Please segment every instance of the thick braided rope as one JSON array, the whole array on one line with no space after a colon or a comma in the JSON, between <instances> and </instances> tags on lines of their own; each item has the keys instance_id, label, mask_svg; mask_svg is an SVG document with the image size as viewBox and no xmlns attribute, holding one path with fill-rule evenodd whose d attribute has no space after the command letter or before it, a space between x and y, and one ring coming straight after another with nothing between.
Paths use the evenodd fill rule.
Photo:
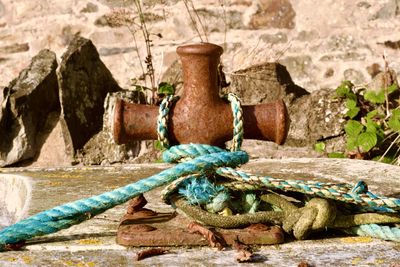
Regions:
<instances>
[{"instance_id":1,"label":"thick braided rope","mask_svg":"<svg viewBox=\"0 0 400 267\"><path fill-rule=\"evenodd\" d=\"M234 120L233 123L233 130L234 128L232 142L230 150L233 151L239 151L241 147L243 139L244 132L243 123L243 113L240 100L236 95L232 93L228 93L225 97L230 103L233 115Z\"/></svg>"},{"instance_id":2,"label":"thick braided rope","mask_svg":"<svg viewBox=\"0 0 400 267\"><path fill-rule=\"evenodd\" d=\"M169 183L177 179L182 176L199 173L211 173L216 167L226 166L235 167L248 161L248 154L242 151L236 152L223 152L200 156L190 161L181 163L171 168L150 177L128 185L100 195L65 204L43 212L39 213L6 228L0 231L0 251L4 251L6 244L13 244L30 239L37 236L53 233L79 223L103 212L117 205L124 203L134 197L158 187Z\"/></svg>"},{"instance_id":3,"label":"thick braided rope","mask_svg":"<svg viewBox=\"0 0 400 267\"><path fill-rule=\"evenodd\" d=\"M235 94L229 92L225 97L230 103L233 115L233 137L231 146L230 151L239 151L243 140L244 131L243 126L243 113L240 100ZM159 114L157 120L157 131L158 139L162 147L167 149L171 147L168 139L168 125L169 113L170 109L175 102L179 99L179 97L170 95L164 98L161 103L159 107Z\"/></svg>"},{"instance_id":4,"label":"thick braided rope","mask_svg":"<svg viewBox=\"0 0 400 267\"><path fill-rule=\"evenodd\" d=\"M227 151L218 147L204 144L181 144L183 145L174 146L164 152L162 156L164 162L179 162L185 160L194 158L199 156L204 155L215 153L225 152Z\"/></svg>"},{"instance_id":5,"label":"thick braided rope","mask_svg":"<svg viewBox=\"0 0 400 267\"><path fill-rule=\"evenodd\" d=\"M385 226L383 226L375 224L367 224L363 225L341 230L347 233L354 234L361 236L368 236L385 240L400 242L400 228Z\"/></svg>"},{"instance_id":6,"label":"thick braided rope","mask_svg":"<svg viewBox=\"0 0 400 267\"><path fill-rule=\"evenodd\" d=\"M309 182L298 180L286 180L249 174L245 172L226 167L217 168L217 174L226 177L251 184L270 189L279 189L285 191L291 191L300 192L308 195L321 197L356 204L367 208L371 210L389 212L400 211L400 199L385 197L376 195L368 191L363 193L356 193L353 186L349 184L335 184L331 183ZM358 183L355 188L360 187Z\"/></svg>"},{"instance_id":7,"label":"thick braided rope","mask_svg":"<svg viewBox=\"0 0 400 267\"><path fill-rule=\"evenodd\" d=\"M157 130L158 140L163 148L168 149L170 146L168 138L168 123L169 111L172 106L179 98L178 96L168 95L162 101L159 107L159 114L157 118Z\"/></svg>"}]
</instances>

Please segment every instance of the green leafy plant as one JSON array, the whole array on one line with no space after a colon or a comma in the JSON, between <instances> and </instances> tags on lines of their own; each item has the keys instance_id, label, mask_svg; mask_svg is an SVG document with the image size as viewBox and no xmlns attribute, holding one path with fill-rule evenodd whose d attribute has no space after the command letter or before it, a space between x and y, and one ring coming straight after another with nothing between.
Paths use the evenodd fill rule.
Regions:
<instances>
[{"instance_id":1,"label":"green leafy plant","mask_svg":"<svg viewBox=\"0 0 400 267\"><path fill-rule=\"evenodd\" d=\"M393 163L398 162L400 147L400 102L397 98L399 94L399 89L397 84L392 84L379 90L368 90L367 88L354 86L350 81L343 81L336 91L337 97L343 99L345 104L346 109L345 118L348 120L344 126L344 131L346 139L346 155L352 158L373 159L389 163ZM315 148L318 152L323 145L317 143ZM342 156L337 151L334 156Z\"/></svg>"}]
</instances>

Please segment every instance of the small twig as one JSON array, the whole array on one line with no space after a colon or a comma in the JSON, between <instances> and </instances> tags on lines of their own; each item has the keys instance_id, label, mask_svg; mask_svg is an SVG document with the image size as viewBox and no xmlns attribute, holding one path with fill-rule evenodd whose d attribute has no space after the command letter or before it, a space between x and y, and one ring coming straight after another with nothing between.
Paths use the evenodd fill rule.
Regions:
<instances>
[{"instance_id":1,"label":"small twig","mask_svg":"<svg viewBox=\"0 0 400 267\"><path fill-rule=\"evenodd\" d=\"M202 235L203 237L207 239L211 247L215 247L219 250L221 250L225 247L224 246L221 241L221 237L218 237L215 233L201 225L195 222L191 222L188 226L189 232L192 233L198 233Z\"/></svg>"},{"instance_id":2,"label":"small twig","mask_svg":"<svg viewBox=\"0 0 400 267\"><path fill-rule=\"evenodd\" d=\"M192 15L190 11L190 8L188 4L188 0L183 0L184 3L187 11L188 13L194 28L198 35L202 43L203 41L203 39L201 34L197 26L197 23L195 19Z\"/></svg>"},{"instance_id":3,"label":"small twig","mask_svg":"<svg viewBox=\"0 0 400 267\"><path fill-rule=\"evenodd\" d=\"M235 240L234 239L233 247L239 252L236 257L236 260L241 263L244 262L251 262L253 257L253 253L249 248L248 246L240 242L240 241L237 236Z\"/></svg>"},{"instance_id":4,"label":"small twig","mask_svg":"<svg viewBox=\"0 0 400 267\"><path fill-rule=\"evenodd\" d=\"M150 79L151 86L152 92L150 104L153 105L155 101L156 94L156 90L154 73L154 69L152 61L151 44L152 40L150 38L150 34L147 28L147 27L143 11L142 10L141 4L140 0L135 0L135 4L137 11L139 14L141 29L145 41L147 54L145 61L147 68L147 72L146 74Z\"/></svg>"},{"instance_id":5,"label":"small twig","mask_svg":"<svg viewBox=\"0 0 400 267\"><path fill-rule=\"evenodd\" d=\"M391 143L384 153L379 159L378 161L381 162L390 150L396 143L396 142L400 140L400 133L395 139L392 143L391 141Z\"/></svg>"},{"instance_id":6,"label":"small twig","mask_svg":"<svg viewBox=\"0 0 400 267\"><path fill-rule=\"evenodd\" d=\"M291 40L290 40L285 48L281 49L277 54L277 55L274 60L274 61L278 62L283 55L288 51L292 44Z\"/></svg>"},{"instance_id":7,"label":"small twig","mask_svg":"<svg viewBox=\"0 0 400 267\"><path fill-rule=\"evenodd\" d=\"M189 0L190 3L193 11L195 14L203 31L204 36L206 40L206 42L208 42L207 31L206 33L205 27L196 9L195 8L192 0Z\"/></svg>"},{"instance_id":8,"label":"small twig","mask_svg":"<svg viewBox=\"0 0 400 267\"><path fill-rule=\"evenodd\" d=\"M131 34L132 35L135 47L135 51L138 57L138 59L142 72L143 77L145 77L146 73L144 69L141 57L139 50L139 46L138 46L135 33L137 33L130 28L132 27L127 26L127 27Z\"/></svg>"},{"instance_id":9,"label":"small twig","mask_svg":"<svg viewBox=\"0 0 400 267\"><path fill-rule=\"evenodd\" d=\"M384 53L383 58L385 65L385 75L383 76L384 82L385 103L386 111L386 116L385 120L389 118L390 116L389 99L388 88L390 85L391 81L388 81L387 75L390 75L389 67L388 66L388 62L385 55Z\"/></svg>"},{"instance_id":10,"label":"small twig","mask_svg":"<svg viewBox=\"0 0 400 267\"><path fill-rule=\"evenodd\" d=\"M226 52L227 49L227 45L226 40L228 27L227 26L227 20L225 4L225 0L219 0L219 2L223 12L222 13L222 17L224 24L224 42L223 47Z\"/></svg>"},{"instance_id":11,"label":"small twig","mask_svg":"<svg viewBox=\"0 0 400 267\"><path fill-rule=\"evenodd\" d=\"M141 251L136 254L136 261L139 261L146 258L150 257L164 254L170 251L160 248L151 248L153 249L149 249Z\"/></svg>"}]
</instances>

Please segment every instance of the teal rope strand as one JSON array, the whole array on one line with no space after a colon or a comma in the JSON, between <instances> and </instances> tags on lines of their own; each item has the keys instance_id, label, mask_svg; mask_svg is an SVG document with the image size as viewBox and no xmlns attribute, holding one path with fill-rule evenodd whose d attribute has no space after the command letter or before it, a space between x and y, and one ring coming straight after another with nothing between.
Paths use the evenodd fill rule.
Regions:
<instances>
[{"instance_id":1,"label":"teal rope strand","mask_svg":"<svg viewBox=\"0 0 400 267\"><path fill-rule=\"evenodd\" d=\"M386 226L382 226L375 224L366 224L357 227L347 228L349 229L345 229L341 230L347 233L354 234L355 234L359 236L367 236L380 239L398 242L400 242L400 228Z\"/></svg>"},{"instance_id":2,"label":"teal rope strand","mask_svg":"<svg viewBox=\"0 0 400 267\"><path fill-rule=\"evenodd\" d=\"M226 150L214 146L202 144L181 144L183 145L174 146L172 147L168 150L164 152L162 156L164 162L180 162L180 161L189 159L208 154L226 152Z\"/></svg>"},{"instance_id":3,"label":"teal rope strand","mask_svg":"<svg viewBox=\"0 0 400 267\"><path fill-rule=\"evenodd\" d=\"M243 123L243 113L240 100L235 94L231 93L230 93L225 96L225 97L230 103L234 120L233 125L234 130L232 142L230 150L233 151L239 151L241 147L243 139L244 132Z\"/></svg>"},{"instance_id":4,"label":"teal rope strand","mask_svg":"<svg viewBox=\"0 0 400 267\"><path fill-rule=\"evenodd\" d=\"M216 167L226 166L235 167L248 161L248 154L242 151L236 152L223 152L200 156L190 161L179 164L150 177L103 194L89 198L65 204L37 214L8 227L0 231L0 251L4 251L6 244L13 244L30 239L37 236L53 233L79 223L103 212L113 207L124 203L134 197L158 187L169 183L179 178L179 177L196 173L211 173Z\"/></svg>"},{"instance_id":5,"label":"teal rope strand","mask_svg":"<svg viewBox=\"0 0 400 267\"><path fill-rule=\"evenodd\" d=\"M370 192L360 191L365 193L356 193L357 189L360 185L360 182L355 187L349 184L339 184L315 182L309 182L298 180L286 180L273 178L265 176L259 176L250 174L227 167L222 167L216 170L216 173L222 176L231 178L235 180L241 180L251 184L255 184L270 189L279 189L285 191L291 191L300 192L308 195L321 197L356 204L364 207L369 210L385 212L395 212L400 211L400 199L385 197L376 195Z\"/></svg>"},{"instance_id":6,"label":"teal rope strand","mask_svg":"<svg viewBox=\"0 0 400 267\"><path fill-rule=\"evenodd\" d=\"M163 148L167 149L171 146L170 145L168 138L168 123L169 111L172 106L179 98L178 96L168 95L162 101L159 107L159 114L157 120L157 128L158 140Z\"/></svg>"}]
</instances>

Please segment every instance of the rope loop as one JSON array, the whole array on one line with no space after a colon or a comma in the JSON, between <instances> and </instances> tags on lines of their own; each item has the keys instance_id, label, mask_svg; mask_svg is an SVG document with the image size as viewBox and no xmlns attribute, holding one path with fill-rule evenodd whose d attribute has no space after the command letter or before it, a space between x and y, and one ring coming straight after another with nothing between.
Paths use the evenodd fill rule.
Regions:
<instances>
[{"instance_id":1,"label":"rope loop","mask_svg":"<svg viewBox=\"0 0 400 267\"><path fill-rule=\"evenodd\" d=\"M238 96L232 93L228 93L225 97L230 103L233 115L233 136L232 143L230 149L230 151L239 151L241 147L243 139L244 134L243 121L243 110L242 112L241 102Z\"/></svg>"},{"instance_id":2,"label":"rope loop","mask_svg":"<svg viewBox=\"0 0 400 267\"><path fill-rule=\"evenodd\" d=\"M168 125L169 113L170 109L172 106L179 98L178 96L171 95L167 95L162 101L159 107L159 114L157 120L157 130L158 140L163 148L167 149L171 146L170 145L168 138Z\"/></svg>"},{"instance_id":3,"label":"rope loop","mask_svg":"<svg viewBox=\"0 0 400 267\"><path fill-rule=\"evenodd\" d=\"M233 137L231 146L229 151L235 152L240 150L243 140L244 133L243 122L243 113L240 100L233 92L228 94L223 97L228 100L230 103L233 115ZM168 126L169 112L172 106L180 97L169 95L164 98L161 103L159 107L159 114L157 120L157 130L158 140L163 148L168 149L170 148L170 143L168 139Z\"/></svg>"}]
</instances>

